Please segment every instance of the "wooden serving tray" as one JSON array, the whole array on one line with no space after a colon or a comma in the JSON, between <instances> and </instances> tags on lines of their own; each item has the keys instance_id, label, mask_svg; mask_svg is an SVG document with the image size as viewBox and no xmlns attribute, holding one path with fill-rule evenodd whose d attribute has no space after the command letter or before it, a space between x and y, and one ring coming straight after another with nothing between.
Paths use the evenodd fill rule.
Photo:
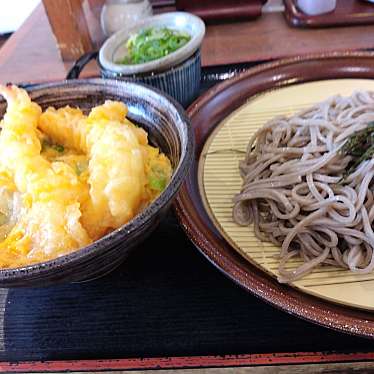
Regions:
<instances>
[{"instance_id":1,"label":"wooden serving tray","mask_svg":"<svg viewBox=\"0 0 374 374\"><path fill-rule=\"evenodd\" d=\"M229 244L251 263L276 279L278 274L280 248L272 243L262 241L256 237L253 226L241 226L235 223L232 217L233 197L241 190L243 182L239 172L239 161L243 160L249 139L272 118L279 116L288 116L304 110L335 95L350 96L355 90L363 90L374 91L374 79L324 79L274 89L249 98L248 102L236 110L219 124L206 141L199 162L199 185L204 205L212 221ZM364 274L353 273L349 270L330 266L317 266L311 273L292 283L292 286L302 292L316 296L326 300L348 306L374 311L374 273ZM287 262L288 270L295 269L303 263L299 258L295 257Z\"/></svg>"},{"instance_id":2,"label":"wooden serving tray","mask_svg":"<svg viewBox=\"0 0 374 374\"><path fill-rule=\"evenodd\" d=\"M274 305L292 314L327 327L357 335L374 338L374 316L372 311L359 310L327 301L277 282L274 278L241 256L225 238L212 220L203 198L199 181L200 161L206 142L219 124L250 99L265 92L302 83L334 79L374 79L374 53L364 52L342 52L298 57L257 66L209 90L189 107L188 112L195 134L197 144L194 161L188 177L181 189L175 205L177 215L186 233L196 246L215 266L245 289Z\"/></svg>"},{"instance_id":3,"label":"wooden serving tray","mask_svg":"<svg viewBox=\"0 0 374 374\"><path fill-rule=\"evenodd\" d=\"M300 27L319 28L337 26L344 26L368 24L374 24L374 5L364 0L337 0L337 2L335 10L331 12L315 16L311 16L304 13L297 7L297 0L284 0L285 10L284 14L287 21L292 27Z\"/></svg>"}]
</instances>

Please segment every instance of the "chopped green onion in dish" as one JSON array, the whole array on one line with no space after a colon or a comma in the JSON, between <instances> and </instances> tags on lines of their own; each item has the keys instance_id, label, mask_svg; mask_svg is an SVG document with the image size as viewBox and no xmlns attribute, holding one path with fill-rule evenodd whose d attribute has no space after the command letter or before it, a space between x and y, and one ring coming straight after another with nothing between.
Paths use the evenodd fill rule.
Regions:
<instances>
[{"instance_id":1,"label":"chopped green onion in dish","mask_svg":"<svg viewBox=\"0 0 374 374\"><path fill-rule=\"evenodd\" d=\"M150 173L148 177L148 184L150 189L160 192L164 190L167 184L168 180L164 170L160 167L157 165L152 165Z\"/></svg>"},{"instance_id":2,"label":"chopped green onion in dish","mask_svg":"<svg viewBox=\"0 0 374 374\"><path fill-rule=\"evenodd\" d=\"M117 63L124 64L139 64L144 63L164 57L185 45L191 38L189 34L164 27L162 28L149 28L142 31L141 32L130 37L126 45L128 51L128 55Z\"/></svg>"},{"instance_id":3,"label":"chopped green onion in dish","mask_svg":"<svg viewBox=\"0 0 374 374\"><path fill-rule=\"evenodd\" d=\"M44 152L49 148L51 148L54 150L59 153L63 153L65 150L64 146L59 144L53 144L48 138L44 138L41 143L41 151Z\"/></svg>"},{"instance_id":4,"label":"chopped green onion in dish","mask_svg":"<svg viewBox=\"0 0 374 374\"><path fill-rule=\"evenodd\" d=\"M54 144L52 148L56 151L60 153L63 153L65 149L63 145L58 144Z\"/></svg>"},{"instance_id":5,"label":"chopped green onion in dish","mask_svg":"<svg viewBox=\"0 0 374 374\"><path fill-rule=\"evenodd\" d=\"M150 176L149 179L149 187L153 190L160 191L160 192L164 190L166 186L167 182L167 181L166 177L160 177Z\"/></svg>"},{"instance_id":6,"label":"chopped green onion in dish","mask_svg":"<svg viewBox=\"0 0 374 374\"><path fill-rule=\"evenodd\" d=\"M373 157L374 155L374 122L370 122L366 128L360 131L354 133L350 135L348 139L342 148L340 153L344 155L348 155L352 157L352 161L349 163L348 168L345 173L345 176L347 176L353 172L354 172L360 163Z\"/></svg>"}]
</instances>

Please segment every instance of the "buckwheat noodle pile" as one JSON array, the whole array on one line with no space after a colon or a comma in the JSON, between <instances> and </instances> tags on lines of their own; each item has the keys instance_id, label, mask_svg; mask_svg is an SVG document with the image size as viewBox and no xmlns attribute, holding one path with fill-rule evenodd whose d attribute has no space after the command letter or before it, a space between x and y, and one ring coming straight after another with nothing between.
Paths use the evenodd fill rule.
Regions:
<instances>
[{"instance_id":1,"label":"buckwheat noodle pile","mask_svg":"<svg viewBox=\"0 0 374 374\"><path fill-rule=\"evenodd\" d=\"M260 240L269 241L280 247L279 281L285 283L294 281L309 273L320 264L328 264L348 269L353 272L362 274L372 272L374 268L374 233L372 228L374 217L373 179L374 175L374 160L370 151L352 168L356 156L343 151L355 135L363 132L374 119L374 92L360 92L353 93L350 97L333 97L291 117L278 117L269 121L250 139L245 158L239 166L243 184L241 192L234 197L233 219L239 224L245 225L253 224L255 233ZM302 260L302 264L295 269L287 266L288 260L298 255Z\"/></svg>"}]
</instances>

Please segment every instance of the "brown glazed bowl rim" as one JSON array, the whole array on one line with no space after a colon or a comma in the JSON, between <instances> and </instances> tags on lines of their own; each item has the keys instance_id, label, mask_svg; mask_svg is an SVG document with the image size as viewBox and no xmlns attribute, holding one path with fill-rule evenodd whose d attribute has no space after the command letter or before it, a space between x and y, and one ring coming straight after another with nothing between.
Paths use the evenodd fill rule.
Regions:
<instances>
[{"instance_id":1,"label":"brown glazed bowl rim","mask_svg":"<svg viewBox=\"0 0 374 374\"><path fill-rule=\"evenodd\" d=\"M273 278L250 263L237 253L222 236L210 218L204 206L199 189L197 177L198 163L203 146L213 130L223 119L246 102L250 97L279 88L306 82L330 79L359 78L374 79L374 52L353 52L338 52L300 56L259 65L244 72L233 78L213 87L191 104L187 111L195 133L195 157L189 174L180 190L174 205L177 216L185 232L203 255L217 268L241 287L274 306L293 315L332 329L369 338L374 338L374 313L338 305L301 292L289 286L280 284Z\"/></svg>"},{"instance_id":2,"label":"brown glazed bowl rim","mask_svg":"<svg viewBox=\"0 0 374 374\"><path fill-rule=\"evenodd\" d=\"M76 79L66 80L50 83L46 83L36 84L27 89L28 93L32 94L42 90L54 89L62 87L72 87L87 85L98 89L111 86L112 88L125 86L132 87L142 87L148 94L158 98L164 104L168 103L168 106L174 108L173 116L182 126L183 130L186 135L185 142L181 142L181 153L179 161L166 188L162 192L154 201L127 223L85 247L76 250L66 255L61 256L51 260L15 268L4 269L0 269L0 285L3 280L26 280L31 277L36 273L41 276L46 275L52 271L59 269L84 258L89 258L102 251L115 240L117 242L137 230L137 228L144 226L157 215L158 211L164 207L173 197L177 192L182 184L185 177L188 172L194 152L194 139L189 119L181 105L175 100L168 95L155 88L145 84L126 81L119 81L112 79L92 78L90 79Z\"/></svg>"}]
</instances>

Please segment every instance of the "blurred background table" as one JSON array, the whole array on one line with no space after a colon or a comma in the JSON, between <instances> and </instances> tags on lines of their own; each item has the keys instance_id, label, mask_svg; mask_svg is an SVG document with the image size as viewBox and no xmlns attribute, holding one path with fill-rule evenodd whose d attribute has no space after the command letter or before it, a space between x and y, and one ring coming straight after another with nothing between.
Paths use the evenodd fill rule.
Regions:
<instances>
[{"instance_id":1,"label":"blurred background table","mask_svg":"<svg viewBox=\"0 0 374 374\"><path fill-rule=\"evenodd\" d=\"M71 284L45 288L0 290L0 369L5 372L121 369L250 366L258 366L259 372L336 372L341 371L366 372L371 368L374 357L374 342L332 331L303 321L278 310L247 293L227 279L203 258L185 236L172 212L152 236L136 250L126 263L110 275L86 284ZM363 26L310 30L289 28L281 13L267 13L255 21L209 25L202 49L203 77L202 92L212 85L260 62L286 57L315 52L374 48L374 26ZM62 61L43 6L39 5L19 30L10 37L0 50L0 82L31 83L64 79L73 62ZM83 71L82 77L98 76L98 71L94 62ZM216 369L217 373L232 372L227 369Z\"/></svg>"},{"instance_id":2,"label":"blurred background table","mask_svg":"<svg viewBox=\"0 0 374 374\"><path fill-rule=\"evenodd\" d=\"M347 50L365 50L374 48L374 25L318 29L307 29L289 28L281 12L265 13L257 20L242 22L217 24L208 26L202 49L202 63L204 67L208 67L242 63L259 62L310 53ZM5 45L0 50L0 82L37 82L63 79L73 62L62 62L44 7L40 4L20 29L12 35ZM83 72L82 77L98 76L98 69L93 61Z\"/></svg>"}]
</instances>

